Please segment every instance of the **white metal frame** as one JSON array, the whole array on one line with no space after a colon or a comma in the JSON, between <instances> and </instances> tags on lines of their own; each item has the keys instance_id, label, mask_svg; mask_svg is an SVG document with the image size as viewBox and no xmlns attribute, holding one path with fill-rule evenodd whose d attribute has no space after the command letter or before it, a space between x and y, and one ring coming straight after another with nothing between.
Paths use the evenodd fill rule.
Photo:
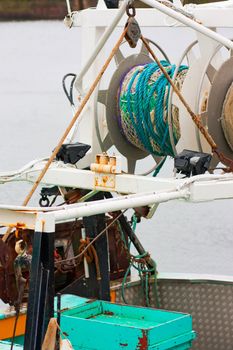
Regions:
<instances>
[{"instance_id":1,"label":"white metal frame","mask_svg":"<svg viewBox=\"0 0 233 350\"><path fill-rule=\"evenodd\" d=\"M200 202L221 199L228 199L233 198L233 174L219 175L200 175L187 179L165 179L153 178L124 174L110 174L114 176L115 184L115 188L109 190L122 193L135 193L98 201L87 202L71 205L67 205L49 208L32 207L8 206L0 205L0 225L13 227L34 228L39 224L42 232L53 232L55 222L60 222L97 214L137 207L161 203L172 200L180 199L190 202ZM95 177L96 173L84 170L55 168L56 169L49 169L43 180L43 184L50 184L67 187L73 187L108 191L108 188L99 188L95 184ZM37 174L33 171L31 175L35 180ZM30 179L29 172L26 179ZM21 180L25 180L22 175Z\"/></svg>"},{"instance_id":2,"label":"white metal frame","mask_svg":"<svg viewBox=\"0 0 233 350\"><path fill-rule=\"evenodd\" d=\"M106 177L111 177L111 187L97 184L96 178L101 175L92 171L80 170L73 166L68 166L58 162L54 162L43 178L42 183L48 185L56 185L62 187L83 188L91 190L101 190L119 193L125 195L116 198L95 202L82 203L74 205L51 208L32 208L9 206L0 206L0 224L7 226L18 226L33 228L45 232L53 232L55 223L66 220L71 220L75 218L140 206L164 202L170 200L179 199L194 202L233 198L233 174L219 175L202 175L188 179L179 179L151 178L126 174L102 174ZM72 14L73 24L82 27L84 48L82 53L83 59L89 56L75 83L79 90L81 85L84 90L89 86L102 63L103 53L100 52L115 27L124 25L126 19L124 15L126 5L131 1L125 0L119 10L113 10L98 8L95 11L91 9ZM233 49L233 45L231 41L179 13L172 10L156 1L148 0L142 0L147 4L157 9L137 9L137 18L142 27L154 25L161 26L167 25L165 19L169 16L185 25L189 26L199 33L198 38L201 47L207 46L202 57L203 62L189 71L187 81L192 78L192 88L196 86L207 62L219 43ZM93 107L94 99L92 99L89 107L84 110L85 122L79 125L80 142L92 143L92 151L79 166L90 165L99 148L95 133L95 128L93 114ZM233 8L222 9L226 18L216 13L216 9L209 10L205 7L194 9L193 13L197 19L203 18L204 25L215 27L225 25L232 26ZM24 181L35 182L45 162L40 160L31 163L18 171L7 173L0 173L0 183L15 181ZM184 91L190 101L193 96L187 87ZM193 133L191 139L188 131L188 139L189 145L195 143Z\"/></svg>"},{"instance_id":3,"label":"white metal frame","mask_svg":"<svg viewBox=\"0 0 233 350\"><path fill-rule=\"evenodd\" d=\"M228 2L220 8L210 4L208 7L202 6L195 6L188 9L197 21L191 19L157 1L151 0L143 0L143 2L152 8L136 9L136 18L141 28L148 27L167 27L172 26L174 31L176 31L176 27L185 26L193 29L198 41L201 52L201 58L189 57L191 62L188 73L183 85L182 92L185 98L195 113L199 113L200 102L197 96L200 96L200 82L205 74L206 69L217 47L221 45L233 50L233 43L227 38L217 33L215 29L221 27L228 27L232 28L233 7L229 6ZM100 0L96 9L88 9L81 11L72 13L72 25L81 28L82 42L82 68L77 76L75 86L82 95L90 85L103 63L105 55L104 49L105 45L115 28L123 28L127 19L125 9L130 0L124 0L119 9L107 9L102 0ZM85 159L81 160L78 166L82 168L86 167L94 161L95 154L100 152L101 148L96 133L96 127L94 117L96 106L96 99L92 97L88 106L83 112L79 124L78 139L91 145L91 149L88 153ZM187 114L186 110L174 93L171 102L179 107L180 114L181 138L176 147L178 153L186 148L200 151L211 152L210 147L198 133L191 119ZM102 118L100 129L107 131L105 119ZM218 67L223 61L219 54L218 61ZM172 23L167 20L172 17ZM192 88L190 90L190 81Z\"/></svg>"}]
</instances>

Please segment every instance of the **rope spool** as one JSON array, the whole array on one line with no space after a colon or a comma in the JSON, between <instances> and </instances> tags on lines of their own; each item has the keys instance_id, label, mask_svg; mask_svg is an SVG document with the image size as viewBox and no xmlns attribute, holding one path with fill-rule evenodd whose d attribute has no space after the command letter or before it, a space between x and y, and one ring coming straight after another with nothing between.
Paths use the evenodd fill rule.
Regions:
<instances>
[{"instance_id":1,"label":"rope spool","mask_svg":"<svg viewBox=\"0 0 233 350\"><path fill-rule=\"evenodd\" d=\"M172 146L170 141L167 117L168 99L170 88L170 84L155 62L133 67L124 77L119 90L118 99L119 113L118 122L121 132L128 142L140 149L146 151L155 156L174 156ZM176 144L180 138L179 111L177 107L172 105L172 118L174 139ZM174 82L180 91L187 72L187 66L179 66L179 71ZM171 78L177 66L171 64L166 61L160 61L167 71Z\"/></svg>"},{"instance_id":2,"label":"rope spool","mask_svg":"<svg viewBox=\"0 0 233 350\"><path fill-rule=\"evenodd\" d=\"M233 152L233 85L232 83L226 95L223 106L221 119L221 123L224 134L229 146Z\"/></svg>"}]
</instances>

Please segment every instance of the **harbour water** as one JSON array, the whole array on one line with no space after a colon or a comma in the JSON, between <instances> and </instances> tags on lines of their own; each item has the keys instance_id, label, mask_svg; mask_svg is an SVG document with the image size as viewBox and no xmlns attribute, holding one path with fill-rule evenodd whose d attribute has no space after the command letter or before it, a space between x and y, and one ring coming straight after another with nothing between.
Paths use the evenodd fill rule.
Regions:
<instances>
[{"instance_id":1,"label":"harbour water","mask_svg":"<svg viewBox=\"0 0 233 350\"><path fill-rule=\"evenodd\" d=\"M56 145L71 117L71 111L62 90L62 77L69 72L78 72L80 68L80 56L81 37L78 29L66 29L62 22L39 21L37 22L18 22L0 23L0 39L1 45L0 68L0 171L17 169L33 159L48 156ZM160 205L152 220L143 220L137 228L137 232L145 247L152 255L157 262L159 272L169 272L198 273L220 275L233 275L233 239L232 222L233 200L198 204L190 204L177 201ZM152 39L161 43L165 50L176 58L180 53L178 49L182 50L193 37L188 30L184 33L179 29L174 40L168 40L172 33L172 27L165 30L157 30ZM31 185L19 183L17 184L0 185L0 203L21 204ZM172 161L169 162L159 176L167 176L172 169ZM30 203L37 204L38 196ZM227 36L232 37L230 31L226 31ZM148 28L145 35L150 37Z\"/></svg>"}]
</instances>

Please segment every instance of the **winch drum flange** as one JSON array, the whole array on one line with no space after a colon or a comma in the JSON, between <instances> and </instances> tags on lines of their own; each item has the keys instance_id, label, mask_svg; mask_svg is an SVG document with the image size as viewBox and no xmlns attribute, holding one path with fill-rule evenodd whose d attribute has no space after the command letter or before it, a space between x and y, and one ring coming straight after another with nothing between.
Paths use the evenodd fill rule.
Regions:
<instances>
[{"instance_id":1,"label":"winch drum flange","mask_svg":"<svg viewBox=\"0 0 233 350\"><path fill-rule=\"evenodd\" d=\"M123 77L135 66L142 65L153 62L153 61L147 54L139 54L131 55L124 59L119 65L112 77L109 85L106 100L106 119L109 132L113 143L121 154L128 158L137 160L142 159L148 156L149 154L148 152L141 150L129 143L125 138L121 132L118 122L118 116L119 112L118 107L117 98L119 90Z\"/></svg>"},{"instance_id":2,"label":"winch drum flange","mask_svg":"<svg viewBox=\"0 0 233 350\"><path fill-rule=\"evenodd\" d=\"M214 77L212 86L210 91L207 110L208 119L207 123L209 132L218 146L222 153L223 152L226 157L232 158L232 154L233 152L227 140L224 132L222 123L224 103L228 92L232 84L233 80L233 57L224 62L220 68L216 73Z\"/></svg>"},{"instance_id":3,"label":"winch drum flange","mask_svg":"<svg viewBox=\"0 0 233 350\"><path fill-rule=\"evenodd\" d=\"M125 137L121 131L118 119L119 115L118 104L118 98L117 98L122 81L127 74L133 67L154 62L144 44L142 43L138 53L125 57L120 48L115 55L116 70L111 77L107 90L102 90L100 85L95 97L95 129L97 141L102 152L106 152L113 146L115 146L119 152L127 159L127 171L134 174L137 162L138 161L142 160L150 155L149 153L131 144ZM158 50L163 59L170 62L169 58L161 47L151 39L145 39ZM156 156L152 156L156 162L152 169L140 173L140 175L145 175L151 173L163 160L163 158ZM102 137L100 132L102 128L99 116L104 116L102 124L106 126L107 132L103 138ZM105 106L105 111L99 111L97 107L99 103Z\"/></svg>"}]
</instances>

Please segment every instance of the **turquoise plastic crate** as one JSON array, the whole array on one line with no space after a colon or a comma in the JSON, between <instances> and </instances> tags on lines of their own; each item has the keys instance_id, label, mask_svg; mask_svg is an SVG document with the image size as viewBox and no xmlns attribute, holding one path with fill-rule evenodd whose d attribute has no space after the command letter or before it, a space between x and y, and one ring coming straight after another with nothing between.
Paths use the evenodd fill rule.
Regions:
<instances>
[{"instance_id":1,"label":"turquoise plastic crate","mask_svg":"<svg viewBox=\"0 0 233 350\"><path fill-rule=\"evenodd\" d=\"M10 350L11 346L11 342L9 341L0 341L0 349L3 350ZM13 349L16 350L23 350L23 346L22 345L14 344L14 345Z\"/></svg>"},{"instance_id":2,"label":"turquoise plastic crate","mask_svg":"<svg viewBox=\"0 0 233 350\"><path fill-rule=\"evenodd\" d=\"M102 301L90 301L81 306L63 311L61 317L61 325L62 331L66 334L75 350L117 350L121 349L130 350L165 350L169 349L178 350L186 350L191 348L193 339L195 338L195 333L192 329L192 319L190 315L155 309L109 303Z\"/></svg>"}]
</instances>

